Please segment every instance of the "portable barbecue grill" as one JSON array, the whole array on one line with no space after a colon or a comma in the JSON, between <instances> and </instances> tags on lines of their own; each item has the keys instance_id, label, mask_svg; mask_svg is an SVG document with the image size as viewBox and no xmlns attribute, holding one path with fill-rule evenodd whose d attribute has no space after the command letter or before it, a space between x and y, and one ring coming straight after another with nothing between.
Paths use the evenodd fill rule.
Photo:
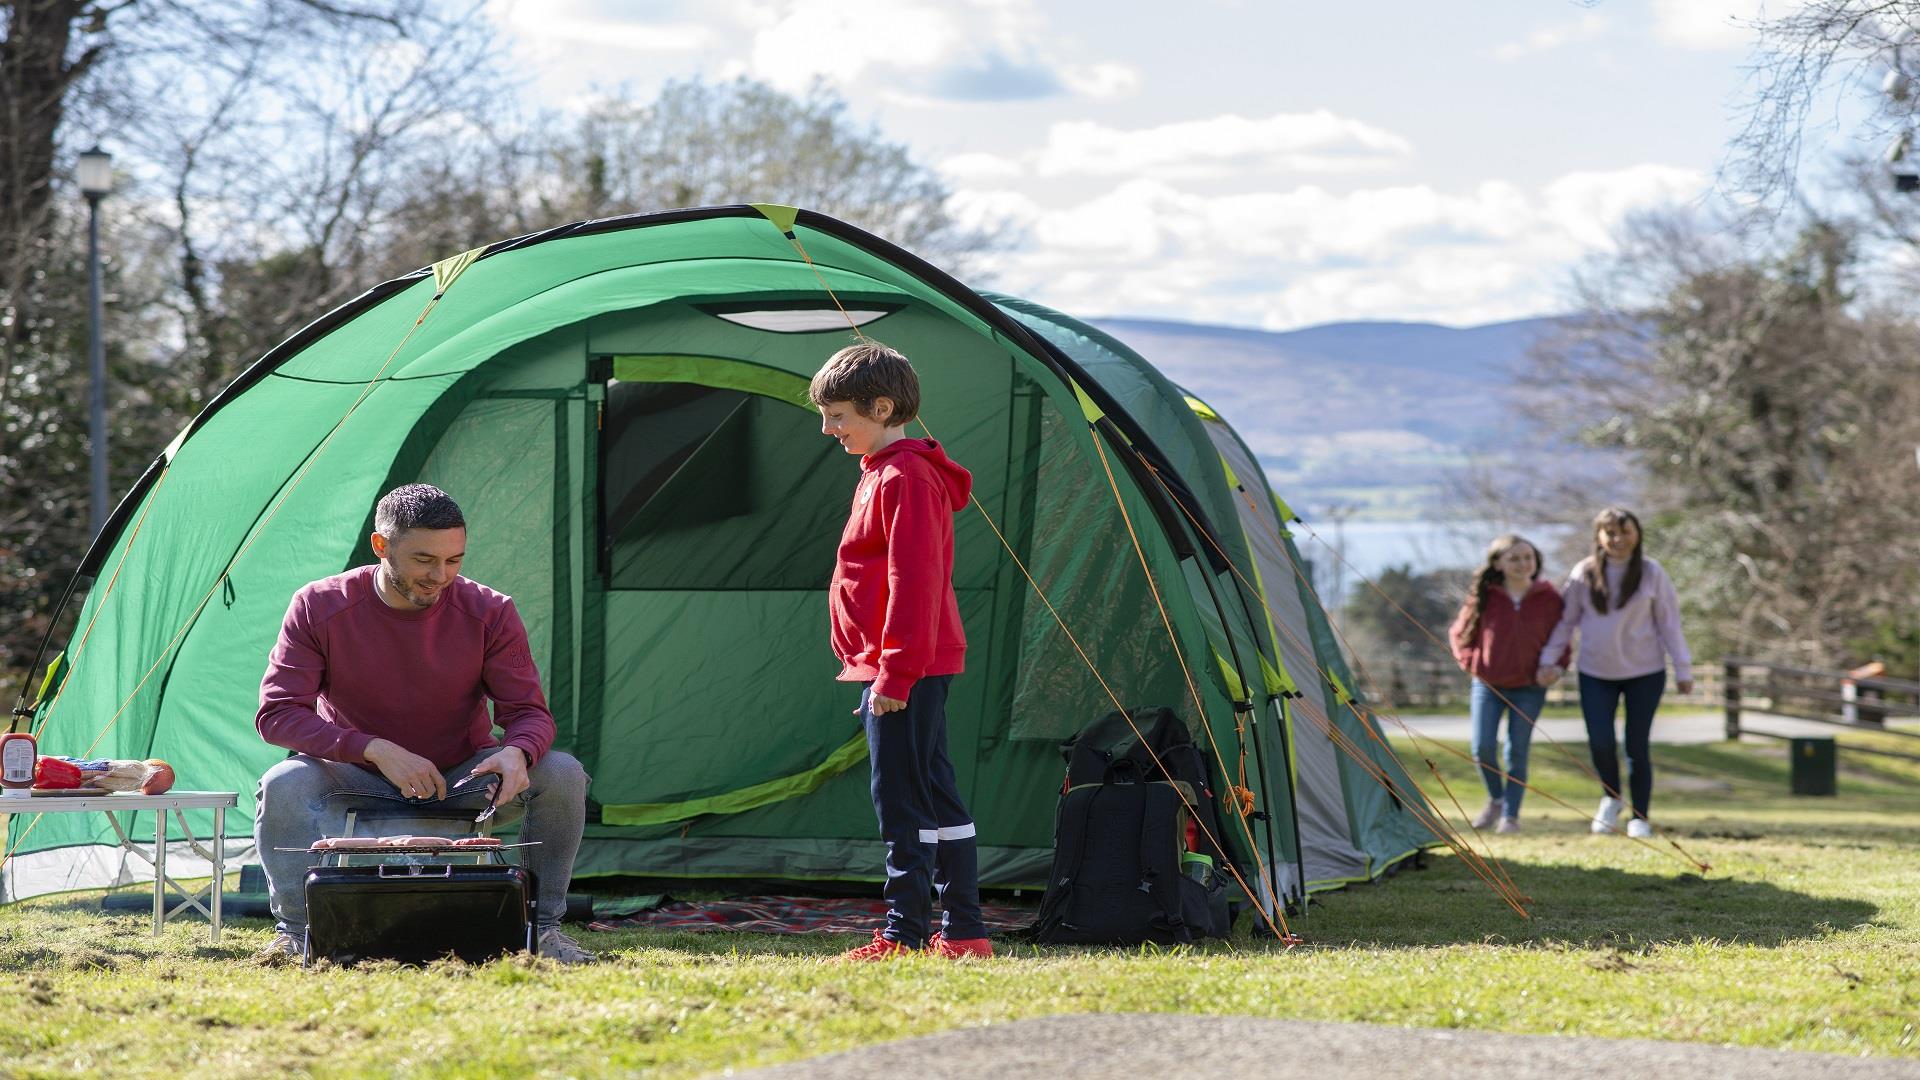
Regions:
<instances>
[{"instance_id":1,"label":"portable barbecue grill","mask_svg":"<svg viewBox=\"0 0 1920 1080\"><path fill-rule=\"evenodd\" d=\"M531 871L503 862L504 851L534 846L530 843L474 847L402 845L344 849L297 849L321 856L321 864L309 870L304 881L308 910L305 962L310 965L321 958L342 965L369 959L391 959L418 965L450 955L474 964L511 952L537 953L534 913L535 881ZM408 861L347 865L353 856L406 857ZM450 861L461 856L480 856L473 862Z\"/></svg>"}]
</instances>

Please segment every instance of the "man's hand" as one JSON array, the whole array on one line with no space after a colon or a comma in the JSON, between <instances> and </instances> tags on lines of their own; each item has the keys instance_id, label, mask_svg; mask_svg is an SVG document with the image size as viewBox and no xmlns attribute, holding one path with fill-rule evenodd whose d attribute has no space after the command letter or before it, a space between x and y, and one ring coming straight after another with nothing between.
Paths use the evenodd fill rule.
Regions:
<instances>
[{"instance_id":1,"label":"man's hand","mask_svg":"<svg viewBox=\"0 0 1920 1080\"><path fill-rule=\"evenodd\" d=\"M445 780L438 769L428 760L384 739L375 739L365 748L364 755L406 798L442 800L446 794Z\"/></svg>"},{"instance_id":2,"label":"man's hand","mask_svg":"<svg viewBox=\"0 0 1920 1080\"><path fill-rule=\"evenodd\" d=\"M1562 669L1553 665L1547 665L1539 668L1536 674L1536 683L1542 687L1551 687L1560 679L1563 673Z\"/></svg>"},{"instance_id":3,"label":"man's hand","mask_svg":"<svg viewBox=\"0 0 1920 1080\"><path fill-rule=\"evenodd\" d=\"M870 709L875 716L903 710L906 706L906 700L894 699L873 692L870 696Z\"/></svg>"},{"instance_id":4,"label":"man's hand","mask_svg":"<svg viewBox=\"0 0 1920 1080\"><path fill-rule=\"evenodd\" d=\"M505 805L528 788L527 761L524 750L509 744L474 768L467 780L486 774L494 774L500 776L500 786L494 800L496 805Z\"/></svg>"},{"instance_id":5,"label":"man's hand","mask_svg":"<svg viewBox=\"0 0 1920 1080\"><path fill-rule=\"evenodd\" d=\"M1676 686L1679 693L1684 695L1692 693L1694 688L1694 680L1690 678L1676 681Z\"/></svg>"}]
</instances>

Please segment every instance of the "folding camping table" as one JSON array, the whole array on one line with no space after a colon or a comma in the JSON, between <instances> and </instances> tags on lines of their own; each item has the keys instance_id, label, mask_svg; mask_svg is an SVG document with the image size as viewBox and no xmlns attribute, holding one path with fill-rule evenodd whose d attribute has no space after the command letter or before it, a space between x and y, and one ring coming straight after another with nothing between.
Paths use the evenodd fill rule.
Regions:
<instances>
[{"instance_id":1,"label":"folding camping table","mask_svg":"<svg viewBox=\"0 0 1920 1080\"><path fill-rule=\"evenodd\" d=\"M64 796L16 796L0 798L0 813L23 816L28 814L103 811L124 850L148 862L154 869L153 934L159 936L166 921L191 907L207 917L211 925L211 941L218 943L222 926L222 889L225 870L224 827L225 809L237 806L237 792L174 791L158 795L146 795L135 792ZM173 812L191 849L212 863L212 880L207 887L191 894L173 882L166 875L167 813ZM139 849L116 814L153 811L156 819L153 855ZM214 818L211 852L193 837L182 812L194 809L212 809ZM165 906L168 885L178 888L185 898L170 910Z\"/></svg>"}]
</instances>

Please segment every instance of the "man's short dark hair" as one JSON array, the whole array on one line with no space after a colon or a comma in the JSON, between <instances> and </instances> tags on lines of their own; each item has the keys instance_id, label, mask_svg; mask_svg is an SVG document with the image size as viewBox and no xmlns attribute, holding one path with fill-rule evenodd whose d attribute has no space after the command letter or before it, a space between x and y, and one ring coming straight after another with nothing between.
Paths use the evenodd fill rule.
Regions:
<instances>
[{"instance_id":1,"label":"man's short dark hair","mask_svg":"<svg viewBox=\"0 0 1920 1080\"><path fill-rule=\"evenodd\" d=\"M870 418L875 398L886 397L893 403L893 410L886 422L888 426L902 426L916 418L920 404L920 391L917 375L908 359L896 350L876 342L862 342L835 352L810 382L809 396L816 406L823 407L836 402L851 402L861 416Z\"/></svg>"},{"instance_id":2,"label":"man's short dark hair","mask_svg":"<svg viewBox=\"0 0 1920 1080\"><path fill-rule=\"evenodd\" d=\"M463 515L454 500L443 491L432 485L417 483L401 486L388 493L380 499L375 509L374 528L378 534L391 540L412 529L440 529L463 528L467 525Z\"/></svg>"}]
</instances>

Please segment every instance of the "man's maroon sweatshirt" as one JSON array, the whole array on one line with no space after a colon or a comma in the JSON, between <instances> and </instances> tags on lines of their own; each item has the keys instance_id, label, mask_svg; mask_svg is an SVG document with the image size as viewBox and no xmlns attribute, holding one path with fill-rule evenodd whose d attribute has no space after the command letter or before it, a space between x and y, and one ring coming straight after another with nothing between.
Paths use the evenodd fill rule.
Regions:
<instances>
[{"instance_id":1,"label":"man's maroon sweatshirt","mask_svg":"<svg viewBox=\"0 0 1920 1080\"><path fill-rule=\"evenodd\" d=\"M903 701L921 677L961 673L966 644L953 585L953 515L968 503L972 476L931 439L904 438L861 459L861 475L839 549L829 595L831 647L842 663L841 681L872 681L875 694Z\"/></svg>"},{"instance_id":2,"label":"man's maroon sweatshirt","mask_svg":"<svg viewBox=\"0 0 1920 1080\"><path fill-rule=\"evenodd\" d=\"M318 758L365 765L364 749L376 738L384 738L447 769L498 743L490 732L496 721L504 731L504 743L523 749L531 766L551 747L557 729L544 698L523 623L509 597L464 578L455 578L431 607L414 612L392 608L377 596L373 566L364 566L306 585L294 595L263 680L256 728L267 742Z\"/></svg>"}]
</instances>

